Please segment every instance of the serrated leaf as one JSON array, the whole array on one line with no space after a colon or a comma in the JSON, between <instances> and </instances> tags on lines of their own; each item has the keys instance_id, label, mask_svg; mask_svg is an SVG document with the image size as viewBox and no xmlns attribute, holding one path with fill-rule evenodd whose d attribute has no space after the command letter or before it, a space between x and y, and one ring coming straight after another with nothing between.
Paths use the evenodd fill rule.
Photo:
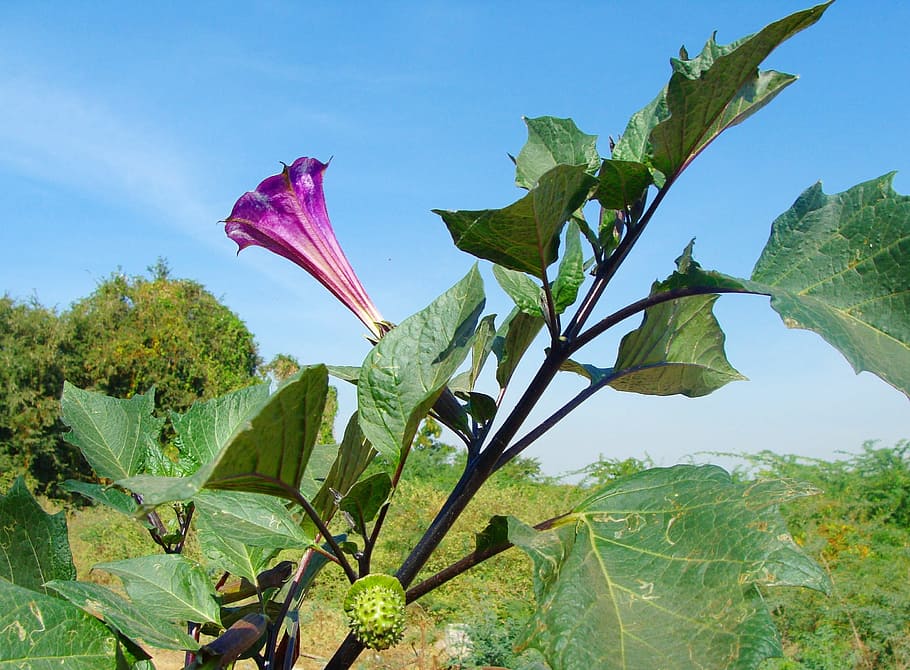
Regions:
<instances>
[{"instance_id":1,"label":"serrated leaf","mask_svg":"<svg viewBox=\"0 0 910 670\"><path fill-rule=\"evenodd\" d=\"M102 504L128 516L133 515L137 509L137 505L133 497L117 488L73 480L67 480L60 486L63 490L73 493L78 493L95 502Z\"/></svg>"},{"instance_id":2,"label":"serrated leaf","mask_svg":"<svg viewBox=\"0 0 910 670\"><path fill-rule=\"evenodd\" d=\"M68 540L66 517L63 511L53 515L46 514L27 489L22 478L18 477L6 495L0 495L0 579L5 579L16 585L46 594L45 583L55 579L75 579L76 573Z\"/></svg>"},{"instance_id":3,"label":"serrated leaf","mask_svg":"<svg viewBox=\"0 0 910 670\"><path fill-rule=\"evenodd\" d=\"M200 566L181 555L171 554L167 555L152 555L98 564L93 567L119 576L126 591L133 603L142 608L150 608L160 617L175 621L214 622L220 624L219 609L213 586Z\"/></svg>"},{"instance_id":4,"label":"serrated leaf","mask_svg":"<svg viewBox=\"0 0 910 670\"><path fill-rule=\"evenodd\" d=\"M712 36L699 56L693 59L671 59L674 72L668 85L647 105L633 115L612 153L614 159L639 162L650 166L656 186L663 187L667 177L676 177L690 161L724 130L740 123L763 107L796 78L790 75L773 71L758 71L758 66L777 45L819 19L829 3L790 16L768 26L758 33L738 40L728 45L718 45Z\"/></svg>"},{"instance_id":5,"label":"serrated leaf","mask_svg":"<svg viewBox=\"0 0 910 670\"><path fill-rule=\"evenodd\" d=\"M543 317L525 314L516 307L504 321L498 330L492 345L492 349L497 359L496 378L500 388L505 388L508 384L522 357L539 333L544 324Z\"/></svg>"},{"instance_id":6,"label":"serrated leaf","mask_svg":"<svg viewBox=\"0 0 910 670\"><path fill-rule=\"evenodd\" d=\"M492 268L493 275L499 285L521 311L532 316L542 316L541 299L542 289L540 285L523 272L513 270L494 264Z\"/></svg>"},{"instance_id":7,"label":"serrated leaf","mask_svg":"<svg viewBox=\"0 0 910 670\"><path fill-rule=\"evenodd\" d=\"M117 481L119 485L142 494L144 505L152 507L171 501L192 499L202 488L245 491L279 496L294 500L319 432L328 389L327 372L325 365L306 366L291 377L239 426L215 459L204 465L193 476L180 478L137 476Z\"/></svg>"},{"instance_id":8,"label":"serrated leaf","mask_svg":"<svg viewBox=\"0 0 910 670\"><path fill-rule=\"evenodd\" d=\"M140 472L148 452L159 449L158 438L165 419L152 416L154 405L154 388L144 395L138 394L127 400L112 398L99 393L83 390L65 381L61 403L63 420L71 429L64 437L69 442L80 449L88 462L99 477L115 480L132 476Z\"/></svg>"},{"instance_id":9,"label":"serrated leaf","mask_svg":"<svg viewBox=\"0 0 910 670\"><path fill-rule=\"evenodd\" d=\"M362 537L367 535L366 524L372 521L384 504L388 501L392 488L392 481L387 473L381 472L357 482L340 502L340 509L349 514L354 523L354 528Z\"/></svg>"},{"instance_id":10,"label":"serrated leaf","mask_svg":"<svg viewBox=\"0 0 910 670\"><path fill-rule=\"evenodd\" d=\"M7 670L56 670L64 666L68 670L120 670L118 637L99 620L87 614L64 599L45 595L32 590L20 587L0 578L0 669Z\"/></svg>"},{"instance_id":11,"label":"serrated leaf","mask_svg":"<svg viewBox=\"0 0 910 670\"><path fill-rule=\"evenodd\" d=\"M537 186L521 199L505 208L474 211L454 211L432 210L442 217L457 247L462 250L510 269L528 273L544 281L546 268L556 260L559 236L563 226L585 201L597 180L586 172L586 166L558 165L540 177Z\"/></svg>"},{"instance_id":12,"label":"serrated leaf","mask_svg":"<svg viewBox=\"0 0 910 670\"><path fill-rule=\"evenodd\" d=\"M757 33L724 47L717 45L712 37L699 56L691 60L672 60L674 71L666 90L666 105L669 116L658 123L650 133L653 166L669 178L674 177L724 129L737 124L766 104L795 78L790 75L773 72L759 73L758 66L783 41L815 23L827 8L830 3L792 14L767 26Z\"/></svg>"},{"instance_id":13,"label":"serrated leaf","mask_svg":"<svg viewBox=\"0 0 910 670\"><path fill-rule=\"evenodd\" d=\"M630 670L634 668L672 668L676 670L753 670L766 658L782 653L779 639L759 587L798 585L826 591L828 583L825 573L800 550L789 535L777 507L783 502L818 491L789 481L733 482L727 473L715 466L679 466L648 470L611 483L597 491L551 530L539 531L510 518L508 538L532 557L537 611L519 644L540 650L553 670Z\"/></svg>"},{"instance_id":14,"label":"serrated leaf","mask_svg":"<svg viewBox=\"0 0 910 670\"><path fill-rule=\"evenodd\" d=\"M863 370L872 372L910 397L910 253L910 197L898 194L891 187L893 173L855 186L841 194L825 195L819 183L805 191L789 210L775 220L770 238L753 271L751 289L772 294L771 304L788 327L808 329L819 334L846 357L857 373Z\"/></svg>"},{"instance_id":15,"label":"serrated leaf","mask_svg":"<svg viewBox=\"0 0 910 670\"><path fill-rule=\"evenodd\" d=\"M171 421L175 431L180 440L183 453L195 467L192 471L214 459L242 423L254 409L262 405L269 396L269 384L258 384L229 393L207 401L194 403L184 415L171 412Z\"/></svg>"},{"instance_id":16,"label":"serrated leaf","mask_svg":"<svg viewBox=\"0 0 910 670\"><path fill-rule=\"evenodd\" d=\"M748 282L728 276L718 272L702 270L700 264L693 259L694 238L688 244L681 255L675 261L678 269L669 277L656 285L653 292L664 292L682 288L693 288L722 289L728 291L752 292L747 286Z\"/></svg>"},{"instance_id":17,"label":"serrated leaf","mask_svg":"<svg viewBox=\"0 0 910 670\"><path fill-rule=\"evenodd\" d=\"M283 501L272 496L236 491L203 491L194 497L199 522L209 532L223 535L247 545L275 549L302 548L311 545L314 541L300 527L297 521L288 510Z\"/></svg>"},{"instance_id":18,"label":"serrated leaf","mask_svg":"<svg viewBox=\"0 0 910 670\"><path fill-rule=\"evenodd\" d=\"M584 260L580 238L580 231L578 225L573 222L567 226L565 247L560 264L558 274L553 283L552 290L555 314L561 314L576 301L579 289L585 278Z\"/></svg>"},{"instance_id":19,"label":"serrated leaf","mask_svg":"<svg viewBox=\"0 0 910 670\"><path fill-rule=\"evenodd\" d=\"M446 387L447 382L467 356L484 302L483 285L478 269L474 267L464 278L421 311L407 319L381 339L365 358L358 384L358 410L361 429L374 448L388 458L391 463L398 463L401 451L409 448L420 422Z\"/></svg>"},{"instance_id":20,"label":"serrated leaf","mask_svg":"<svg viewBox=\"0 0 910 670\"><path fill-rule=\"evenodd\" d=\"M536 186L541 176L554 167L561 164L574 166L583 165L593 174L601 161L596 147L597 136L585 134L578 129L573 120L546 116L535 118L524 118L528 131L528 139L516 159L516 185L530 190Z\"/></svg>"},{"instance_id":21,"label":"serrated leaf","mask_svg":"<svg viewBox=\"0 0 910 670\"><path fill-rule=\"evenodd\" d=\"M746 379L728 363L723 346L725 337L713 314L713 306L719 296L713 295L699 295L661 303L646 310L640 327L622 339L609 384L613 389L652 395L668 395L679 394L694 397L706 395L732 381Z\"/></svg>"},{"instance_id":22,"label":"serrated leaf","mask_svg":"<svg viewBox=\"0 0 910 670\"><path fill-rule=\"evenodd\" d=\"M148 608L140 608L104 587L93 583L69 581L51 581L48 586L79 608L91 614L99 616L109 625L128 638L134 640L141 639L147 644L157 648L176 650L195 650L199 648L199 643L187 634L178 626L156 615Z\"/></svg>"}]
</instances>

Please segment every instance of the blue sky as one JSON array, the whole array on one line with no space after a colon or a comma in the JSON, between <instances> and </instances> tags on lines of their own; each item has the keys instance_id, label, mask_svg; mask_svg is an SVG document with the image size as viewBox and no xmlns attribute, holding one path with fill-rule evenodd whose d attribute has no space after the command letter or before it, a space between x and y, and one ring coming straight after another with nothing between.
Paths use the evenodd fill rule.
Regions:
<instances>
[{"instance_id":1,"label":"blue sky","mask_svg":"<svg viewBox=\"0 0 910 670\"><path fill-rule=\"evenodd\" d=\"M256 248L237 256L220 223L238 196L300 155L334 159L325 177L328 206L338 237L375 303L389 320L400 322L464 275L472 260L454 249L441 221L428 210L501 207L519 197L507 153L517 153L526 137L522 116L570 116L586 132L600 134L602 155L633 112L651 100L669 77L668 60L684 43L694 55L714 29L724 44L808 5L794 1L575 2L558 12L559 3L300 3L3 3L0 9L0 188L7 213L0 248L0 290L64 309L116 269L138 275L163 255L177 276L199 280L246 321L266 358L285 351L305 362L358 364L367 350L361 325L298 267ZM782 45L764 65L802 76L766 109L712 145L682 176L609 295L603 313L645 294L652 280L670 273L673 260L692 237L702 266L747 277L776 217L818 179L831 194L895 169L897 191L910 192L910 143L907 129L910 4L887 0L838 0L819 24ZM704 399L654 398L604 391L530 450L552 473L577 468L601 454L622 457L647 453L664 465L703 451L776 451L821 456L857 449L866 438L889 444L910 436L907 398L866 372L856 377L844 359L813 333L786 330L763 298L727 296L717 306L731 362L752 381L733 384ZM639 324L637 318L613 337L586 349L586 361L608 367L620 336ZM566 378L542 401L540 419L578 385ZM489 310L504 314L508 308L486 267Z\"/></svg>"}]
</instances>

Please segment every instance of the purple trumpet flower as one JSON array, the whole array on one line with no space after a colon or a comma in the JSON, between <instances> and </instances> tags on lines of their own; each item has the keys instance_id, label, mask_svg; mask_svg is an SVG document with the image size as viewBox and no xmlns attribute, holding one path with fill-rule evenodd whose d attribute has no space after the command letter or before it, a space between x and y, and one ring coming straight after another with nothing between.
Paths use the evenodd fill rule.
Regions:
<instances>
[{"instance_id":1,"label":"purple trumpet flower","mask_svg":"<svg viewBox=\"0 0 910 670\"><path fill-rule=\"evenodd\" d=\"M372 302L350 265L336 238L327 213L322 183L324 171L329 165L313 158L300 157L279 174L268 177L259 184L255 191L247 192L236 202L230 215L225 221L225 232L239 247L238 252L251 245L259 245L296 263L322 284L358 317L378 340L387 329L381 315Z\"/></svg>"}]
</instances>

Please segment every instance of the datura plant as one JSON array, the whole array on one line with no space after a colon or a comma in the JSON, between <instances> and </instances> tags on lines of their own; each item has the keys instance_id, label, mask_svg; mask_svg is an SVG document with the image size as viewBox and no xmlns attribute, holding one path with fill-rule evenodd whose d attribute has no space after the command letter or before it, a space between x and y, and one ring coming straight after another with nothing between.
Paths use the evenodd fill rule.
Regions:
<instances>
[{"instance_id":1,"label":"datura plant","mask_svg":"<svg viewBox=\"0 0 910 670\"><path fill-rule=\"evenodd\" d=\"M61 404L70 442L80 448L98 476L96 482L69 482L70 490L139 520L160 548L158 553L94 566L120 579L122 590L76 580L63 516L45 514L19 480L0 501L0 667L150 668L150 648L182 650L188 668L225 668L246 657L262 668L291 668L301 653L301 603L320 570L338 570L351 585L342 600L350 630L325 667L350 668L364 648L383 649L407 639L407 605L503 550L528 554L537 605L517 642L525 668L560 670L753 669L782 650L762 594L781 585L827 590L826 574L793 542L778 511L781 504L814 491L795 481L738 481L718 467L686 465L649 469L586 492L586 499L550 520L497 516L477 532L477 547L452 565L426 570L430 557L484 483L583 402L605 388L640 394L702 396L743 377L728 362L714 304L722 294L764 294L788 327L813 330L844 355L856 371L868 370L910 396L910 198L892 191L890 173L831 196L812 185L777 220L749 278L701 268L689 243L666 278L643 289L640 299L609 314L600 305L645 230L654 228L661 203L688 165L725 130L744 121L795 81L795 76L758 67L776 46L822 18L828 3L790 15L726 46L710 38L699 55L672 58L669 83L635 115L604 158L593 135L582 132L569 118L527 118L528 141L514 159L519 199L501 209L435 210L459 249L486 263L515 308L503 317L484 313L485 295L478 264L427 306L393 326L377 310L335 239L322 188L328 164L301 157L239 199L224 223L227 236L242 249L255 244L294 262L329 289L369 330L363 364L356 368L310 363L273 391L266 384L245 388L162 418L153 414L154 390L122 400L65 385ZM418 428L428 415L447 426L466 451L464 470L424 533L399 565L378 565L374 557ZM356 386L357 407L339 444L317 443L331 376ZM580 375L583 388L540 422L528 418L557 375ZM626 328L613 361L587 361L585 345L616 328ZM527 384L512 384L519 361L534 370ZM183 551L190 532L199 551L191 559ZM167 434L177 456L166 457L160 446Z\"/></svg>"}]
</instances>

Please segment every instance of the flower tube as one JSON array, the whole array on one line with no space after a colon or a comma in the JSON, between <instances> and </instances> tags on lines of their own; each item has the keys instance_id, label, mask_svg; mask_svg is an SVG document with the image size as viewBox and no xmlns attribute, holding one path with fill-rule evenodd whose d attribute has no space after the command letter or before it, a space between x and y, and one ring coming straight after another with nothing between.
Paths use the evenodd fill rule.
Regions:
<instances>
[{"instance_id":1,"label":"flower tube","mask_svg":"<svg viewBox=\"0 0 910 670\"><path fill-rule=\"evenodd\" d=\"M225 232L239 247L238 252L249 246L258 245L286 258L300 266L322 284L362 321L376 338L380 338L385 330L382 317L372 302L350 265L336 238L327 213L322 183L324 171L329 165L313 158L300 157L279 174L264 179L254 191L247 192L236 202L230 215L225 221Z\"/></svg>"}]
</instances>

